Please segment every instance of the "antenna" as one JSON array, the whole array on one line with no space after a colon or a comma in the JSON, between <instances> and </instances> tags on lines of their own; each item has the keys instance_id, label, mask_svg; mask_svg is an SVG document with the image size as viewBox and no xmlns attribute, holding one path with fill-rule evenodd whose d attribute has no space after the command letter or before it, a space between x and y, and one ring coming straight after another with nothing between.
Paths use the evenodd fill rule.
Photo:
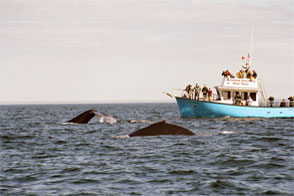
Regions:
<instances>
[{"instance_id":1,"label":"antenna","mask_svg":"<svg viewBox=\"0 0 294 196\"><path fill-rule=\"evenodd\" d=\"M254 13L252 25L252 29L251 38L250 48L248 56L248 57L252 58L251 57L252 53L251 55L252 51L253 41L254 29L255 23L256 13L256 9L255 7ZM248 63L249 61L251 59L248 59Z\"/></svg>"}]
</instances>

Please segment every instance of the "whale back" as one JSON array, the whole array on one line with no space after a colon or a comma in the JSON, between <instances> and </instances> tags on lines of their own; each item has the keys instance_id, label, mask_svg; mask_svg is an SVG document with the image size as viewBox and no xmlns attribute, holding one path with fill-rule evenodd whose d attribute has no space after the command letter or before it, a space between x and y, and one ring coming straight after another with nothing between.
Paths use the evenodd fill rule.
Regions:
<instances>
[{"instance_id":1,"label":"whale back","mask_svg":"<svg viewBox=\"0 0 294 196\"><path fill-rule=\"evenodd\" d=\"M144 128L138 130L130 134L129 133L129 137L143 136L149 136L166 135L183 135L190 136L195 135L193 132L185 128L175 125L166 123L165 121L161 121L161 122L156 123Z\"/></svg>"}]
</instances>

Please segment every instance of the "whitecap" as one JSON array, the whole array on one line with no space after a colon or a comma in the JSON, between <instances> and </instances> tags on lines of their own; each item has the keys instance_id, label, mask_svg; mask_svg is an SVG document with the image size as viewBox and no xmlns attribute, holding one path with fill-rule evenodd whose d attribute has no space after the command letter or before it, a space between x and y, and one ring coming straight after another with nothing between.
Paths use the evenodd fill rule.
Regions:
<instances>
[{"instance_id":1,"label":"whitecap","mask_svg":"<svg viewBox=\"0 0 294 196\"><path fill-rule=\"evenodd\" d=\"M123 135L121 136L114 136L112 137L118 139L123 138L130 138L129 135Z\"/></svg>"},{"instance_id":2,"label":"whitecap","mask_svg":"<svg viewBox=\"0 0 294 196\"><path fill-rule=\"evenodd\" d=\"M236 134L237 133L233 131L229 131L225 130L223 131L221 131L220 134L228 135L232 134Z\"/></svg>"}]
</instances>

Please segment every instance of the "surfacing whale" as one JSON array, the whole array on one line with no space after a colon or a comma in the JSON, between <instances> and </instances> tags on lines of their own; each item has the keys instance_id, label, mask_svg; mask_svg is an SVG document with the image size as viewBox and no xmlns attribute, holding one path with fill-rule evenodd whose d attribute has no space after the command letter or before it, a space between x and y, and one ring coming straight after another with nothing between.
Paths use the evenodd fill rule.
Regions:
<instances>
[{"instance_id":1,"label":"surfacing whale","mask_svg":"<svg viewBox=\"0 0 294 196\"><path fill-rule=\"evenodd\" d=\"M138 130L128 135L128 137L145 136L150 136L167 135L181 135L190 136L195 135L193 132L185 128L175 125L166 123L166 121L162 121L157 123L156 123L146 127Z\"/></svg>"},{"instance_id":2,"label":"surfacing whale","mask_svg":"<svg viewBox=\"0 0 294 196\"><path fill-rule=\"evenodd\" d=\"M94 116L98 117L99 121L99 123L107 123L112 124L117 122L116 119L111 116L107 115L107 114L102 112L98 112L95 110L87 110L74 118L70 120L65 122L64 124L85 124L89 122Z\"/></svg>"}]
</instances>

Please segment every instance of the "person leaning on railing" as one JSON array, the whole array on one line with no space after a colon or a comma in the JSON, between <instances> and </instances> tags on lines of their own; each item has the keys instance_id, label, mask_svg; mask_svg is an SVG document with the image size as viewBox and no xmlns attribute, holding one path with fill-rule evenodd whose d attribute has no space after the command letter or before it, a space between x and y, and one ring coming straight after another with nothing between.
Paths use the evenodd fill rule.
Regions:
<instances>
[{"instance_id":1,"label":"person leaning on railing","mask_svg":"<svg viewBox=\"0 0 294 196\"><path fill-rule=\"evenodd\" d=\"M203 101L207 101L208 88L207 87L205 83L203 89L202 87Z\"/></svg>"},{"instance_id":2,"label":"person leaning on railing","mask_svg":"<svg viewBox=\"0 0 294 196\"><path fill-rule=\"evenodd\" d=\"M288 98L289 102L289 107L294 107L294 96L291 96Z\"/></svg>"},{"instance_id":3,"label":"person leaning on railing","mask_svg":"<svg viewBox=\"0 0 294 196\"><path fill-rule=\"evenodd\" d=\"M286 107L286 101L287 100L283 99L280 104L280 107Z\"/></svg>"},{"instance_id":4,"label":"person leaning on railing","mask_svg":"<svg viewBox=\"0 0 294 196\"><path fill-rule=\"evenodd\" d=\"M212 100L212 96L213 92L211 88L209 88L208 91L208 101L211 102Z\"/></svg>"},{"instance_id":5,"label":"person leaning on railing","mask_svg":"<svg viewBox=\"0 0 294 196\"><path fill-rule=\"evenodd\" d=\"M192 89L192 85L190 84L186 86L184 93L184 97L190 99L191 99L191 90L193 93Z\"/></svg>"},{"instance_id":6,"label":"person leaning on railing","mask_svg":"<svg viewBox=\"0 0 294 196\"><path fill-rule=\"evenodd\" d=\"M271 96L268 98L270 105L270 107L273 107L274 102L274 98L275 97Z\"/></svg>"}]
</instances>

